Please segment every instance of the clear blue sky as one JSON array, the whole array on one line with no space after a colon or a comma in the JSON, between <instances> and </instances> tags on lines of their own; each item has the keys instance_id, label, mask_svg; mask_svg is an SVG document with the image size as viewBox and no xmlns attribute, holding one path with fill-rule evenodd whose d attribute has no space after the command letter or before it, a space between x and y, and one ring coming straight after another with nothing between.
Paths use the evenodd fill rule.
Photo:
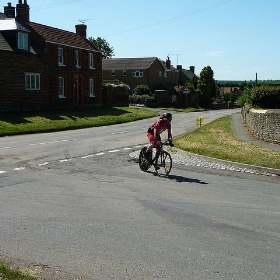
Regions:
<instances>
[{"instance_id":1,"label":"clear blue sky","mask_svg":"<svg viewBox=\"0 0 280 280\"><path fill-rule=\"evenodd\" d=\"M179 64L188 69L191 65L195 66L195 72L198 76L202 68L209 65L213 70L215 80L255 80L257 72L259 80L280 80L280 33L279 0L143 0L139 1L125 0L28 0L31 21L70 31L75 32L75 25L84 19L87 26L87 37L102 37L114 48L115 58L134 57L157 57L166 61L168 54L174 67ZM19 0L0 0L1 6L5 6L9 1L15 6Z\"/></svg>"}]
</instances>

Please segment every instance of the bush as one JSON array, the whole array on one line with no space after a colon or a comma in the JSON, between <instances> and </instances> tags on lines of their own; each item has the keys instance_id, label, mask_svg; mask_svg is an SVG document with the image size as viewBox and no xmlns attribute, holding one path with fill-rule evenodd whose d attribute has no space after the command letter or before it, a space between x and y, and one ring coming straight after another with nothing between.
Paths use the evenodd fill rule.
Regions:
<instances>
[{"instance_id":1,"label":"bush","mask_svg":"<svg viewBox=\"0 0 280 280\"><path fill-rule=\"evenodd\" d=\"M250 93L249 95L248 102L254 107L258 107L268 109L279 109L280 107L280 87L278 84L277 86L271 85L259 85L261 86L256 86L252 88Z\"/></svg>"},{"instance_id":2,"label":"bush","mask_svg":"<svg viewBox=\"0 0 280 280\"><path fill-rule=\"evenodd\" d=\"M242 107L243 106L247 103L248 103L248 93L244 93L242 96L238 97L237 101L236 99L236 104Z\"/></svg>"},{"instance_id":3,"label":"bush","mask_svg":"<svg viewBox=\"0 0 280 280\"><path fill-rule=\"evenodd\" d=\"M155 98L149 95L138 95L134 94L129 96L129 103L132 104L139 104L144 105L148 107L156 107L156 103Z\"/></svg>"},{"instance_id":4,"label":"bush","mask_svg":"<svg viewBox=\"0 0 280 280\"><path fill-rule=\"evenodd\" d=\"M147 95L151 96L151 92L150 88L146 85L140 84L141 85L137 85L134 90L134 94L139 95Z\"/></svg>"}]
</instances>

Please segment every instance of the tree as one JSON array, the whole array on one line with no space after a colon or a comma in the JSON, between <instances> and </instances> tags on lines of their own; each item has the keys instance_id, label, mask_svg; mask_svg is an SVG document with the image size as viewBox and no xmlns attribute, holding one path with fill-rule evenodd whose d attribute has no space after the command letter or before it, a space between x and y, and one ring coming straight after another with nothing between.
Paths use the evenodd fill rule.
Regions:
<instances>
[{"instance_id":1,"label":"tree","mask_svg":"<svg viewBox=\"0 0 280 280\"><path fill-rule=\"evenodd\" d=\"M98 37L96 39L93 37L89 37L88 40L99 49L102 53L102 57L108 59L108 58L112 58L113 55L114 57L114 50L104 38Z\"/></svg>"},{"instance_id":2,"label":"tree","mask_svg":"<svg viewBox=\"0 0 280 280\"><path fill-rule=\"evenodd\" d=\"M211 103L213 98L215 98L216 94L216 86L214 78L214 73L210 66L205 66L200 73L200 77L198 81L198 89L201 93L201 96L199 101L200 105L204 107L210 104Z\"/></svg>"}]
</instances>

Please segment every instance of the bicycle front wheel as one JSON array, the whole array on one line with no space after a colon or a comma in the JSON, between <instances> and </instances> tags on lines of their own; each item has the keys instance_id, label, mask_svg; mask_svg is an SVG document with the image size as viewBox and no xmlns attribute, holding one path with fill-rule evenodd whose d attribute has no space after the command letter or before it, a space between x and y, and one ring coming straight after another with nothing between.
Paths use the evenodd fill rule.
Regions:
<instances>
[{"instance_id":1,"label":"bicycle front wheel","mask_svg":"<svg viewBox=\"0 0 280 280\"><path fill-rule=\"evenodd\" d=\"M151 165L145 155L146 153L147 148L145 147L143 147L140 152L139 156L139 160L138 161L140 169L145 172L149 169Z\"/></svg>"},{"instance_id":2,"label":"bicycle front wheel","mask_svg":"<svg viewBox=\"0 0 280 280\"><path fill-rule=\"evenodd\" d=\"M156 166L155 164L155 168L157 175L162 176L168 176L171 170L172 166L172 160L171 156L168 152L164 151L163 150L159 157Z\"/></svg>"}]
</instances>

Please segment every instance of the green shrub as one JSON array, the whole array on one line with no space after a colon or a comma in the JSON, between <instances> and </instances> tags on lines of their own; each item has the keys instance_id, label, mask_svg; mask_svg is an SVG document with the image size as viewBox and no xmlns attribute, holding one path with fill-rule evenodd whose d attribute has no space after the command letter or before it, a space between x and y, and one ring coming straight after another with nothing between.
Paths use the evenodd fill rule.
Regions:
<instances>
[{"instance_id":1,"label":"green shrub","mask_svg":"<svg viewBox=\"0 0 280 280\"><path fill-rule=\"evenodd\" d=\"M129 103L132 104L139 104L144 105L148 107L156 107L156 103L155 98L149 95L138 95L134 94L129 96Z\"/></svg>"},{"instance_id":2,"label":"green shrub","mask_svg":"<svg viewBox=\"0 0 280 280\"><path fill-rule=\"evenodd\" d=\"M244 106L247 102L248 104L248 93L244 93L242 96L238 97L238 100L237 98L236 103L240 106Z\"/></svg>"},{"instance_id":3,"label":"green shrub","mask_svg":"<svg viewBox=\"0 0 280 280\"><path fill-rule=\"evenodd\" d=\"M141 85L137 85L134 90L134 94L139 95L147 95L151 96L151 92L150 88L146 85L140 84Z\"/></svg>"},{"instance_id":4,"label":"green shrub","mask_svg":"<svg viewBox=\"0 0 280 280\"><path fill-rule=\"evenodd\" d=\"M261 86L256 86L252 88L249 95L248 102L254 107L258 107L268 109L275 109L280 108L280 86L278 85L259 85Z\"/></svg>"}]
</instances>

